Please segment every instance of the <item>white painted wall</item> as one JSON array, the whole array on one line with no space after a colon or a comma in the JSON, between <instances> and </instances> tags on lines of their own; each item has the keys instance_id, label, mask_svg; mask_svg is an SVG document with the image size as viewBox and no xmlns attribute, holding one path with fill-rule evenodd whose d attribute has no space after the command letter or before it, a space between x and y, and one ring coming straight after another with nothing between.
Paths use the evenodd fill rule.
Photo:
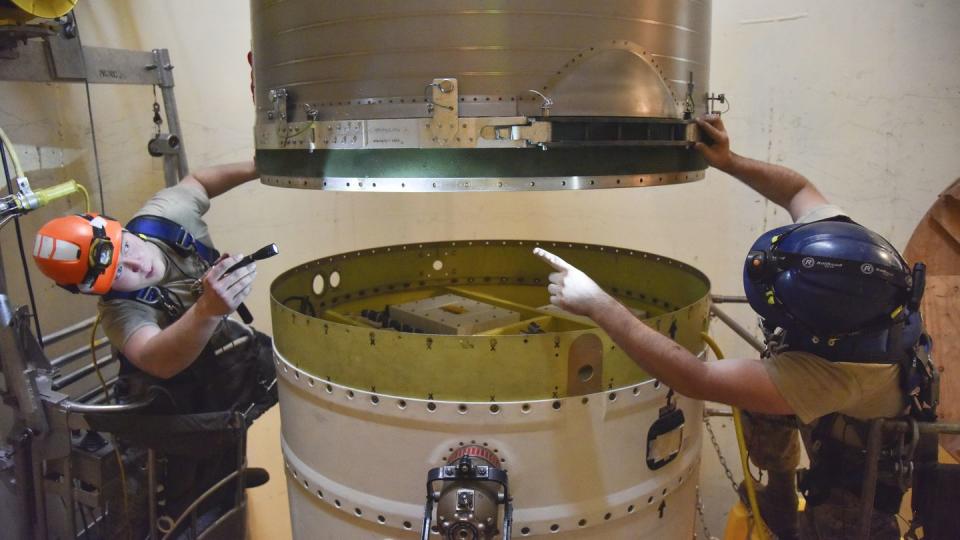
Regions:
<instances>
[{"instance_id":1,"label":"white painted wall","mask_svg":"<svg viewBox=\"0 0 960 540\"><path fill-rule=\"evenodd\" d=\"M901 247L936 194L960 174L960 4L950 1L714 0L711 90L728 94L733 106L725 118L736 152L795 168L810 177L833 202ZM706 180L691 185L602 192L517 194L351 194L275 189L251 183L221 197L208 217L213 235L222 251L249 251L273 240L281 245L282 255L259 266L258 286L248 303L262 328L269 330L267 287L275 275L298 263L332 253L401 242L478 238L538 238L609 244L659 253L691 263L712 278L715 293L741 294L740 267L746 249L763 230L787 222L787 215L729 177L711 170ZM98 0L80 3L78 16L84 44L139 49L168 47L173 61L184 138L192 167L251 157L253 116L246 59L250 36L247 3L227 0L146 2ZM151 133L152 92L143 88L94 87L92 93L107 212L124 221L151 192L163 186L160 163L148 157L143 147ZM71 175L90 186L95 186L83 87L0 82L0 122L17 144L64 148L65 166L37 174L34 185L47 185ZM91 302L57 290L35 275L46 332L93 310ZM722 515L733 499L708 446L704 454L704 491L712 533L720 535ZM3 257L15 303L26 302L9 226L2 233ZM715 332L728 355L750 355L750 350L729 332L716 325ZM23 221L29 239L43 220L69 209L63 202ZM730 307L730 312L750 326L754 318L745 307ZM720 434L729 460L736 461L728 429Z\"/></svg>"}]
</instances>

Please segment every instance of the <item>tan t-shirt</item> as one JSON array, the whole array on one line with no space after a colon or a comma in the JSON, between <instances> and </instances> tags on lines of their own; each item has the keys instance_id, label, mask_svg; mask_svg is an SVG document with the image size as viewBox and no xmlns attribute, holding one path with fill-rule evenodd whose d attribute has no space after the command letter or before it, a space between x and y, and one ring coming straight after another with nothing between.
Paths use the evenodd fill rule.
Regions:
<instances>
[{"instance_id":1,"label":"tan t-shirt","mask_svg":"<svg viewBox=\"0 0 960 540\"><path fill-rule=\"evenodd\" d=\"M810 353L795 351L788 351L763 360L767 372L784 398L791 406L802 423L808 424L825 415L836 412L860 419L897 416L903 413L906 403L899 385L899 367L894 364L875 364L848 362L832 362ZM796 223L807 223L833 217L846 215L841 208L831 204L825 204L814 208L798 219Z\"/></svg>"},{"instance_id":2,"label":"tan t-shirt","mask_svg":"<svg viewBox=\"0 0 960 540\"><path fill-rule=\"evenodd\" d=\"M774 384L802 422L808 424L820 417L835 412L860 419L897 416L903 413L906 403L899 385L899 367L895 364L877 364L846 362L832 362L810 353L798 351L788 351L763 360L764 365Z\"/></svg>"},{"instance_id":3,"label":"tan t-shirt","mask_svg":"<svg viewBox=\"0 0 960 540\"><path fill-rule=\"evenodd\" d=\"M160 191L145 204L134 216L153 215L167 218L184 227L197 239L208 246L213 247L206 224L201 220L211 204L204 189L188 184L179 184ZM122 349L130 336L142 327L153 326L164 328L174 322L164 311L133 300L119 299L107 300L101 299L98 308L102 317L101 323L107 337L116 348ZM147 239L160 248L167 260L167 267L163 278L159 284L168 290L176 301L182 304L184 311L194 304L198 296L195 285L209 266L197 255L182 256L161 241Z\"/></svg>"}]
</instances>

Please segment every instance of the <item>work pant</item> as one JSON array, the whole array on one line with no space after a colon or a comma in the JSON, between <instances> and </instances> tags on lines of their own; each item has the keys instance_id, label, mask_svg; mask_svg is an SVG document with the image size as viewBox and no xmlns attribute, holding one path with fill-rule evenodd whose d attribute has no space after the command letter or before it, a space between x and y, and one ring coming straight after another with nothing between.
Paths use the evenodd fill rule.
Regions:
<instances>
[{"instance_id":1,"label":"work pant","mask_svg":"<svg viewBox=\"0 0 960 540\"><path fill-rule=\"evenodd\" d=\"M745 412L743 416L744 432L750 459L758 467L766 471L768 476L768 483L759 496L762 515L773 531L782 537L798 537L804 540L835 540L856 537L860 528L861 505L859 496L847 490L838 488L832 489L826 499L815 505L808 504L800 516L791 515L788 508L796 505L796 472L800 459L800 439L796 421L793 417L769 415ZM899 539L899 532L894 515L874 509L871 525L871 540Z\"/></svg>"}]
</instances>

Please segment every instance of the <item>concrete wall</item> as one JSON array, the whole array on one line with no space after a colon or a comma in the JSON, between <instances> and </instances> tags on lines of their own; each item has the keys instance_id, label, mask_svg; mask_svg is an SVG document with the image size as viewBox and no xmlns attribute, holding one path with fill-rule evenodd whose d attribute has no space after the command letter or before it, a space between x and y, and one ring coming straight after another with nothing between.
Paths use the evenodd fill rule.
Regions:
<instances>
[{"instance_id":1,"label":"concrete wall","mask_svg":"<svg viewBox=\"0 0 960 540\"><path fill-rule=\"evenodd\" d=\"M960 32L960 4L948 0L923 2L715 0L714 4L711 90L728 94L732 107L725 117L735 152L795 168L810 177L833 202L901 247L937 193L960 174ZM763 230L788 222L788 215L724 174L710 170L705 181L683 186L579 193L498 194L345 194L276 189L250 183L218 199L208 218L213 236L222 251L247 252L273 240L280 244L282 255L260 265L258 283L249 304L261 329L269 329L267 285L282 270L304 261L349 250L403 242L479 238L538 238L607 244L659 253L694 264L712 279L715 293L741 294L740 267L746 249ZM233 1L100 2L81 2L77 15L84 44L139 49L168 47L173 61L184 140L193 167L251 157L253 114L248 86L249 12L246 3ZM41 186L72 176L97 190L83 87L0 82L0 123L18 145L62 148L62 165L45 169L31 178ZM145 88L94 87L91 91L107 213L126 220L144 198L163 185L160 164L143 150L151 131L152 92ZM45 333L93 312L91 301L56 290L33 271ZM703 486L712 534L719 535L732 496L708 444L704 453ZM14 302L26 302L11 226L2 231L3 257ZM23 220L29 250L34 229L50 216L79 208L79 200L70 200ZM749 355L752 351L719 324L714 331L728 355ZM737 461L728 428L719 433L729 461ZM752 325L755 319L744 306L729 309L743 324Z\"/></svg>"}]
</instances>

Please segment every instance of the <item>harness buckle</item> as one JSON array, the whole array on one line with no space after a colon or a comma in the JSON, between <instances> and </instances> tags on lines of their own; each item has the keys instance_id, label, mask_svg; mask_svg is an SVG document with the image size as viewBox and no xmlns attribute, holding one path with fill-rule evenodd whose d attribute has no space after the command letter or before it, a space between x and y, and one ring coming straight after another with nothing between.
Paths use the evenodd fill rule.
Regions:
<instances>
[{"instance_id":1,"label":"harness buckle","mask_svg":"<svg viewBox=\"0 0 960 540\"><path fill-rule=\"evenodd\" d=\"M135 298L140 302L151 305L155 305L163 300L162 290L155 286L150 286L139 290Z\"/></svg>"},{"instance_id":2,"label":"harness buckle","mask_svg":"<svg viewBox=\"0 0 960 540\"><path fill-rule=\"evenodd\" d=\"M188 232L185 228L181 227L178 232L177 238L175 240L175 244L180 248L188 250L194 248L195 240L192 234Z\"/></svg>"}]
</instances>

